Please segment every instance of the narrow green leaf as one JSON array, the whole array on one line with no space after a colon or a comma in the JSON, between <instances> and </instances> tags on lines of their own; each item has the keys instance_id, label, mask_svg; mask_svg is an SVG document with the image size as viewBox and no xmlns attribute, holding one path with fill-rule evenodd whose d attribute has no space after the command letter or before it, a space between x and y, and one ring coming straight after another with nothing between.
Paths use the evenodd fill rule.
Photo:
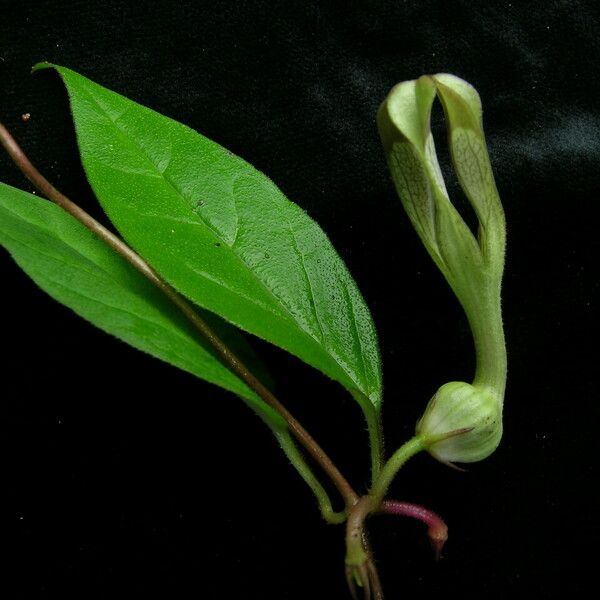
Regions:
<instances>
[{"instance_id":1,"label":"narrow green leaf","mask_svg":"<svg viewBox=\"0 0 600 600\"><path fill-rule=\"evenodd\" d=\"M368 309L349 273L321 228L298 207L289 201L269 179L246 162L195 131L100 86L66 68L43 64L36 68L54 67L61 74L69 93L83 164L90 182L105 211L126 240L175 288L199 305L243 329L282 347L346 386L368 413L379 407L381 396L380 360L375 330Z\"/></svg>"},{"instance_id":2,"label":"narrow green leaf","mask_svg":"<svg viewBox=\"0 0 600 600\"><path fill-rule=\"evenodd\" d=\"M96 326L137 348L240 396L273 428L286 427L282 418L261 400L218 360L169 300L143 276L71 216L50 202L0 183L0 244L6 248L20 267L48 294ZM248 346L233 328L207 314L211 324L224 339L248 360L251 356Z\"/></svg>"}]
</instances>

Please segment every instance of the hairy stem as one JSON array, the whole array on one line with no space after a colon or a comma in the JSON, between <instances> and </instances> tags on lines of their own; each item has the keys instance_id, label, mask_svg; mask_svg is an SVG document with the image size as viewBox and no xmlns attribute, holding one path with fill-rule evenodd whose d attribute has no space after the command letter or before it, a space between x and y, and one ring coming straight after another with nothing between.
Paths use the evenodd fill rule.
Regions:
<instances>
[{"instance_id":1,"label":"hairy stem","mask_svg":"<svg viewBox=\"0 0 600 600\"><path fill-rule=\"evenodd\" d=\"M422 506L416 504L391 500L384 500L381 504L379 510L381 513L404 516L410 517L421 521L428 526L428 536L437 561L440 558L442 549L448 537L448 527L439 515L432 511Z\"/></svg>"},{"instance_id":2,"label":"hairy stem","mask_svg":"<svg viewBox=\"0 0 600 600\"><path fill-rule=\"evenodd\" d=\"M348 512L346 527L346 579L353 598L358 599L357 587L362 588L364 600L383 600L383 593L378 573L369 540L365 522L367 517L377 508L370 496L363 496Z\"/></svg>"},{"instance_id":3,"label":"hairy stem","mask_svg":"<svg viewBox=\"0 0 600 600\"><path fill-rule=\"evenodd\" d=\"M422 450L426 447L424 440L419 436L415 436L403 445L397 450L393 454L384 466L379 476L374 483L372 487L369 495L376 507L381 504L387 492L390 485L400 468L413 456Z\"/></svg>"},{"instance_id":4,"label":"hairy stem","mask_svg":"<svg viewBox=\"0 0 600 600\"><path fill-rule=\"evenodd\" d=\"M334 524L338 524L343 523L346 519L346 512L335 512L332 507L331 501L326 491L315 476L302 455L288 431L274 431L274 434L285 454L305 482L312 490L317 500L322 516L327 523Z\"/></svg>"},{"instance_id":5,"label":"hairy stem","mask_svg":"<svg viewBox=\"0 0 600 600\"><path fill-rule=\"evenodd\" d=\"M366 419L369 437L371 458L371 480L372 484L376 480L380 473L382 466L384 454L384 450L383 431L381 423L381 414L370 401L360 403Z\"/></svg>"},{"instance_id":6,"label":"hairy stem","mask_svg":"<svg viewBox=\"0 0 600 600\"><path fill-rule=\"evenodd\" d=\"M36 169L4 125L0 122L0 142L19 169L40 192L44 196L58 205L95 234L148 279L171 300L215 351L226 366L243 381L264 401L283 417L293 435L329 477L343 498L347 506L353 506L358 501L358 496L343 475L322 448L284 406L251 372L216 334L201 317L194 308L154 271L151 266L120 239L58 190Z\"/></svg>"}]
</instances>

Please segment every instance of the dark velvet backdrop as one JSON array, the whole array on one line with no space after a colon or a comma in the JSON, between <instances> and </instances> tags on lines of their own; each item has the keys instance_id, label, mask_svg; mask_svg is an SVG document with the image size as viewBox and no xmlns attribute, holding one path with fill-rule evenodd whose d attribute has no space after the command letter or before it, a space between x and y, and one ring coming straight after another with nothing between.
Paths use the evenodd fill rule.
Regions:
<instances>
[{"instance_id":1,"label":"dark velvet backdrop","mask_svg":"<svg viewBox=\"0 0 600 600\"><path fill-rule=\"evenodd\" d=\"M58 187L99 216L79 162L65 94L58 77L49 71L30 77L31 64L44 59L67 66L102 84L202 132L263 170L324 228L353 273L373 313L380 337L385 372L385 427L390 450L407 438L429 395L444 381L469 378L473 365L470 335L462 313L409 226L389 179L374 122L376 108L395 82L443 70L472 81L482 95L486 135L510 230L504 300L510 367L503 444L491 458L458 474L421 455L408 465L393 488L396 496L430 506L446 517L451 533L443 562L433 563L421 525L390 518L373 522L373 540L389 599L455 593L467 598L556 597L583 591L599 535L594 481L598 476L597 352L591 331L598 304L597 221L600 116L597 110L600 12L595 1L483 2L464 1L330 2L99 2L21 3L0 1L0 114L38 166ZM85 323L38 291L3 252L0 256L3 302L0 435L2 541L12 557L0 584L6 598L144 598L157 593L165 598L344 599L342 529L322 524L310 494L282 456L265 427L236 398L139 353ZM274 373L280 395L332 455L355 484L364 488L367 480L366 439L358 409L343 390L290 357L258 341L257 346ZM32 189L5 157L0 156L0 180L27 190Z\"/></svg>"}]
</instances>

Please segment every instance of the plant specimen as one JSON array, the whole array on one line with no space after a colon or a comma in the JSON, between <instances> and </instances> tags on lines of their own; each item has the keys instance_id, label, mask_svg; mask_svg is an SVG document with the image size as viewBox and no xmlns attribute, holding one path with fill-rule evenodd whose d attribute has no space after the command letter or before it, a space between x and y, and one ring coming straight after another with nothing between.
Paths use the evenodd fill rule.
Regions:
<instances>
[{"instance_id":1,"label":"plant specimen","mask_svg":"<svg viewBox=\"0 0 600 600\"><path fill-rule=\"evenodd\" d=\"M408 458L424 450L446 464L480 461L496 449L502 434L502 410L506 377L506 358L500 303L505 241L504 218L485 144L479 95L467 82L449 74L426 76L394 86L378 112L378 126L393 180L404 207L423 244L457 296L471 325L476 353L476 372L472 383L452 382L443 385L430 400L412 438L394 452L384 453L381 418L382 378L376 331L360 291L323 231L264 175L238 157L194 131L102 87L68 69L44 63L34 69L56 68L67 87L82 161L89 182L120 238L55 189L34 167L5 127L0 124L0 141L19 168L50 202L0 183L0 241L23 270L50 295L87 320L133 346L238 395L262 418L295 468L314 493L324 520L345 526L347 580L353 597L383 598L366 528L367 517L379 513L407 515L426 522L434 549L438 555L448 534L443 520L423 507L387 498L389 485ZM369 429L372 485L366 490L356 491L321 447L269 389L262 367L239 329L259 337L291 353L344 386L362 409ZM446 117L451 160L460 184L478 219L478 230L475 236L449 199L438 162L430 126L431 109L438 96ZM343 502L337 511L322 483L329 478Z\"/></svg>"}]
</instances>

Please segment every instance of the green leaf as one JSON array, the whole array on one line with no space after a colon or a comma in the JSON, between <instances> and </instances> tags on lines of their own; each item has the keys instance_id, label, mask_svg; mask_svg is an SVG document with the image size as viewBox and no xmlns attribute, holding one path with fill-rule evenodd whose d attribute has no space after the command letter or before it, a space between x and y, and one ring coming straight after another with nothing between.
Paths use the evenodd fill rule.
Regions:
<instances>
[{"instance_id":1,"label":"green leaf","mask_svg":"<svg viewBox=\"0 0 600 600\"><path fill-rule=\"evenodd\" d=\"M55 67L61 75L68 90L83 164L89 180L105 211L126 240L176 289L202 307L213 312L241 328L291 352L348 388L367 413L379 408L381 397L380 363L376 333L367 307L346 267L319 226L285 196L267 177L222 147L185 126L137 104L65 68L43 63L35 68Z\"/></svg>"},{"instance_id":2,"label":"green leaf","mask_svg":"<svg viewBox=\"0 0 600 600\"><path fill-rule=\"evenodd\" d=\"M273 428L286 427L285 421L261 400L221 363L179 312L159 290L111 249L71 216L54 204L0 183L0 244L6 248L20 267L48 294L96 326L137 348L240 396ZM234 329L210 315L203 315L225 340L248 359L250 351L244 341Z\"/></svg>"}]
</instances>

